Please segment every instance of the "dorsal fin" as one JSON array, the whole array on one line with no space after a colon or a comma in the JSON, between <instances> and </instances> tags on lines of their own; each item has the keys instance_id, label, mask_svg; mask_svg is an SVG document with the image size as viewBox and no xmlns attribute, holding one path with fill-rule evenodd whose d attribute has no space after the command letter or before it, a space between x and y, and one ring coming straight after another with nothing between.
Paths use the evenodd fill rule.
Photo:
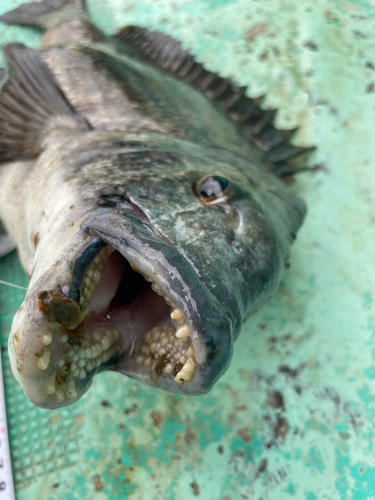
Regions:
<instances>
[{"instance_id":1,"label":"dorsal fin","mask_svg":"<svg viewBox=\"0 0 375 500\"><path fill-rule=\"evenodd\" d=\"M87 130L91 128L87 121L77 114L66 98L43 61L37 53L21 44L12 44L5 47L4 51L8 64L8 76L0 91L0 162L30 159L36 156L42 149L45 135L52 128L73 128L83 130Z\"/></svg>"},{"instance_id":2,"label":"dorsal fin","mask_svg":"<svg viewBox=\"0 0 375 500\"><path fill-rule=\"evenodd\" d=\"M210 98L218 102L233 120L238 123L241 130L247 139L252 141L260 148L267 153L274 167L274 173L281 177L306 169L304 163L294 161L298 157L306 157L314 148L295 147L288 142L297 130L278 130L272 123L277 110L264 110L260 107L264 97L252 99L245 95L246 88L233 85L229 78L223 78L205 69L202 64L195 62L193 56L187 51L182 50L181 43L160 32L152 32L144 28L133 26L129 26L120 30L115 37L117 41L124 43L140 56L167 72L176 76L191 84Z\"/></svg>"}]
</instances>

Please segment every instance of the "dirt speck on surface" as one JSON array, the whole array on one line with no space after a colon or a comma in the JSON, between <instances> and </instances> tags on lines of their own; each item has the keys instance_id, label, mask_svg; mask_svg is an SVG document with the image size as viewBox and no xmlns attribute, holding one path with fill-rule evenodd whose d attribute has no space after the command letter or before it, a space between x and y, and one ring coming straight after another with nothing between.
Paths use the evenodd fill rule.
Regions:
<instances>
[{"instance_id":1,"label":"dirt speck on surface","mask_svg":"<svg viewBox=\"0 0 375 500\"><path fill-rule=\"evenodd\" d=\"M193 441L197 439L197 434L189 427L187 427L185 433L184 438L185 442L189 445Z\"/></svg>"},{"instance_id":2,"label":"dirt speck on surface","mask_svg":"<svg viewBox=\"0 0 375 500\"><path fill-rule=\"evenodd\" d=\"M267 467L268 461L268 460L264 458L265 459L262 459L259 465L257 470L258 470L259 473L261 473L265 471Z\"/></svg>"},{"instance_id":3,"label":"dirt speck on surface","mask_svg":"<svg viewBox=\"0 0 375 500\"><path fill-rule=\"evenodd\" d=\"M199 496L200 492L200 490L199 486L196 481L193 481L190 485L195 496Z\"/></svg>"},{"instance_id":4,"label":"dirt speck on surface","mask_svg":"<svg viewBox=\"0 0 375 500\"><path fill-rule=\"evenodd\" d=\"M153 410L151 413L151 416L153 424L155 427L160 428L162 427L164 422L164 418L162 414L158 411L157 410Z\"/></svg>"},{"instance_id":5,"label":"dirt speck on surface","mask_svg":"<svg viewBox=\"0 0 375 500\"><path fill-rule=\"evenodd\" d=\"M85 417L84 414L81 414L77 415L74 419L75 426L76 425L82 425L84 421Z\"/></svg>"},{"instance_id":6,"label":"dirt speck on surface","mask_svg":"<svg viewBox=\"0 0 375 500\"><path fill-rule=\"evenodd\" d=\"M247 41L251 41L255 40L255 38L262 34L266 32L268 28L268 25L264 23L260 24L257 24L252 27L246 34L246 39Z\"/></svg>"},{"instance_id":7,"label":"dirt speck on surface","mask_svg":"<svg viewBox=\"0 0 375 500\"><path fill-rule=\"evenodd\" d=\"M104 485L102 481L101 476L98 474L97 474L93 476L93 480L95 489L96 492L100 492L103 490L104 486Z\"/></svg>"},{"instance_id":8,"label":"dirt speck on surface","mask_svg":"<svg viewBox=\"0 0 375 500\"><path fill-rule=\"evenodd\" d=\"M309 41L305 43L304 46L309 49L313 51L317 51L318 50L318 46L313 42L311 41Z\"/></svg>"},{"instance_id":9,"label":"dirt speck on surface","mask_svg":"<svg viewBox=\"0 0 375 500\"><path fill-rule=\"evenodd\" d=\"M278 416L274 430L275 432L275 437L279 437L280 435L284 440L289 430L289 425L286 419L287 418L281 417L283 416Z\"/></svg>"},{"instance_id":10,"label":"dirt speck on surface","mask_svg":"<svg viewBox=\"0 0 375 500\"><path fill-rule=\"evenodd\" d=\"M280 391L274 390L272 391L268 391L268 398L266 402L267 406L277 409L285 410L284 398Z\"/></svg>"},{"instance_id":11,"label":"dirt speck on surface","mask_svg":"<svg viewBox=\"0 0 375 500\"><path fill-rule=\"evenodd\" d=\"M238 431L237 432L237 435L241 438L244 443L249 443L252 439L250 431L251 430L247 427L236 430Z\"/></svg>"}]
</instances>

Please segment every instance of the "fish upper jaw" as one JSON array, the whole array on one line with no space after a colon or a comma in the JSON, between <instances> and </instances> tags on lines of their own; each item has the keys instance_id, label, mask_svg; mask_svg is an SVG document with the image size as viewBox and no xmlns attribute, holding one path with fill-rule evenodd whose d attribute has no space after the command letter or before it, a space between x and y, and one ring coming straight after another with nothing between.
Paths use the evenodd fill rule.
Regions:
<instances>
[{"instance_id":1,"label":"fish upper jaw","mask_svg":"<svg viewBox=\"0 0 375 500\"><path fill-rule=\"evenodd\" d=\"M74 403L87 391L95 374L107 369L120 372L149 385L170 391L188 394L199 394L207 392L227 368L231 360L234 334L232 322L181 254L146 222L128 213L110 209L98 209L83 221L80 230L85 235L85 243L77 252L68 278L66 272L46 284L41 277L28 292L24 303L15 318L9 345L13 371L31 401L41 407L54 408Z\"/></svg>"}]
</instances>

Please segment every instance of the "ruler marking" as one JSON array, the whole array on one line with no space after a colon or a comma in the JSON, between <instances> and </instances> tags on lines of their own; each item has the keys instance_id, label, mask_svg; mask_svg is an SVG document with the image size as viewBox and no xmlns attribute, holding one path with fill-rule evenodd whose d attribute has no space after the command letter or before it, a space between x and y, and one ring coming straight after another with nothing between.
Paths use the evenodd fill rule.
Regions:
<instances>
[{"instance_id":1,"label":"ruler marking","mask_svg":"<svg viewBox=\"0 0 375 500\"><path fill-rule=\"evenodd\" d=\"M1 353L0 356L0 500L15 500L14 486L12 472L9 443L7 426L5 401L3 371L2 368Z\"/></svg>"}]
</instances>

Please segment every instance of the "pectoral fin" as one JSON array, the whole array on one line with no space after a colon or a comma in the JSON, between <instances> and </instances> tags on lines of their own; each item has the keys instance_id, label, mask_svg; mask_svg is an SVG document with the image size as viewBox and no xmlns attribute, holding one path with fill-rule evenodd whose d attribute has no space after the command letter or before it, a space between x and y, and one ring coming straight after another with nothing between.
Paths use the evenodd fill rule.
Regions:
<instances>
[{"instance_id":1,"label":"pectoral fin","mask_svg":"<svg viewBox=\"0 0 375 500\"><path fill-rule=\"evenodd\" d=\"M51 73L37 52L30 49L21 44L12 44L5 47L4 51L8 65L8 76L0 91L0 162L30 159L38 155L43 149L43 143L49 132L58 128L87 130L91 129L89 123L77 113L68 101L54 79Z\"/></svg>"}]
</instances>

